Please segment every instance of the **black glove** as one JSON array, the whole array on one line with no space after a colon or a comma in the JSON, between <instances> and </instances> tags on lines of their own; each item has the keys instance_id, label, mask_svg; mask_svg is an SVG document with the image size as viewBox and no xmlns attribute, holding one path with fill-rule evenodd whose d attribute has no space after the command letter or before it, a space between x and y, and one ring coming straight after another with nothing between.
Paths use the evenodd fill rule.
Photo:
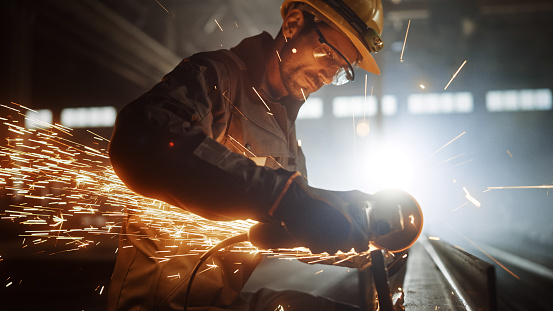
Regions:
<instances>
[{"instance_id":1,"label":"black glove","mask_svg":"<svg viewBox=\"0 0 553 311\"><path fill-rule=\"evenodd\" d=\"M371 237L369 231L366 210L367 205L365 202L372 199L372 196L358 191L339 192L319 189L308 186L307 181L302 177L296 177L271 211L273 217L282 222L284 229L280 235L281 240L285 230L288 235L288 242L278 247L302 246L308 247L312 252L317 253L327 252L332 254L338 251L347 252L354 248L358 252L367 251ZM279 229L274 229L274 234L278 234ZM279 236L274 238L278 240Z\"/></svg>"}]
</instances>

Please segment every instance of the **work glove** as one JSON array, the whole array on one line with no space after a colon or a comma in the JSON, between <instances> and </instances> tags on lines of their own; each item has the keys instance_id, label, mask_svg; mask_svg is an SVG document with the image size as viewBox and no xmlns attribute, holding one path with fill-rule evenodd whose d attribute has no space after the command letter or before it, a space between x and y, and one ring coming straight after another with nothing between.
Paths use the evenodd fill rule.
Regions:
<instances>
[{"instance_id":1,"label":"work glove","mask_svg":"<svg viewBox=\"0 0 553 311\"><path fill-rule=\"evenodd\" d=\"M304 177L295 177L269 212L282 226L272 226L272 232L266 231L264 239L272 239L277 246L280 239L282 247L303 246L308 248L314 253L326 252L332 255L338 251L348 252L353 248L358 252L366 251L369 247L371 236L367 219L366 207L368 206L366 202L371 200L372 196L359 191L351 191L343 192L331 191L310 187Z\"/></svg>"},{"instance_id":2,"label":"work glove","mask_svg":"<svg viewBox=\"0 0 553 311\"><path fill-rule=\"evenodd\" d=\"M344 259L349 260L354 255L368 250L369 246L386 249L391 252L401 252L406 250L416 241L422 230L423 216L420 206L414 198L404 191L391 189L383 190L371 195L358 191L341 192L324 190L310 187L305 179L293 176L269 212L277 222L270 223L260 223L250 227L249 238L253 245L262 248L283 248L304 246L310 248L313 253L321 253L325 252L329 254L328 263L337 263ZM360 264L354 260L350 263L356 265Z\"/></svg>"}]
</instances>

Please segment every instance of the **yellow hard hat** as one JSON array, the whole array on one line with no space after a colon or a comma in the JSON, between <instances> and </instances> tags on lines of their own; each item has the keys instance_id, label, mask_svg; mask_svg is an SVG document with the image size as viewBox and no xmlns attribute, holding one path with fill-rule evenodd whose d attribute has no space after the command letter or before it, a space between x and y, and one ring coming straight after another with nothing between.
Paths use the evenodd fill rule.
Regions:
<instances>
[{"instance_id":1,"label":"yellow hard hat","mask_svg":"<svg viewBox=\"0 0 553 311\"><path fill-rule=\"evenodd\" d=\"M382 49L383 43L380 37L383 27L383 12L381 0L285 0L281 6L281 14L284 19L290 8L297 8L301 10L310 12L347 36L354 45L361 56L356 65L370 73L380 74L380 70L370 52L377 52ZM309 7L315 10L317 12L312 12Z\"/></svg>"}]
</instances>

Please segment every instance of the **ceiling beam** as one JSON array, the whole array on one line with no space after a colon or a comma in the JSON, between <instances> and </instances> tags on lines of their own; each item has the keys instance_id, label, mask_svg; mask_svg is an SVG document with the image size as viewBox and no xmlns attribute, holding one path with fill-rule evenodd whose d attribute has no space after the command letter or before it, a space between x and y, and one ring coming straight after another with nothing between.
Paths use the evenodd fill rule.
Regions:
<instances>
[{"instance_id":1,"label":"ceiling beam","mask_svg":"<svg viewBox=\"0 0 553 311\"><path fill-rule=\"evenodd\" d=\"M76 38L83 42L65 42L77 47L84 43L84 49L91 49L85 54L100 65L104 66L127 79L142 86L151 86L153 82L158 82L163 75L170 71L182 60L171 51L98 1L90 0L69 1L57 0L47 0L42 3L44 10L39 11L50 21L62 27L64 31L70 34L66 40L71 41ZM64 36L58 36L63 41Z\"/></svg>"}]
</instances>

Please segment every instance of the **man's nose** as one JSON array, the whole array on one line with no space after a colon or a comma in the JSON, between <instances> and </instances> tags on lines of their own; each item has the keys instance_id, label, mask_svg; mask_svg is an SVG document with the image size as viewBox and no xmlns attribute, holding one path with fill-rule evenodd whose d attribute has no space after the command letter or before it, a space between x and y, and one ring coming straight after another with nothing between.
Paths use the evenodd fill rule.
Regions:
<instances>
[{"instance_id":1,"label":"man's nose","mask_svg":"<svg viewBox=\"0 0 553 311\"><path fill-rule=\"evenodd\" d=\"M331 84L333 80L333 78L337 70L338 69L332 68L324 68L326 69L321 69L319 72L319 76L325 85L327 84Z\"/></svg>"}]
</instances>

